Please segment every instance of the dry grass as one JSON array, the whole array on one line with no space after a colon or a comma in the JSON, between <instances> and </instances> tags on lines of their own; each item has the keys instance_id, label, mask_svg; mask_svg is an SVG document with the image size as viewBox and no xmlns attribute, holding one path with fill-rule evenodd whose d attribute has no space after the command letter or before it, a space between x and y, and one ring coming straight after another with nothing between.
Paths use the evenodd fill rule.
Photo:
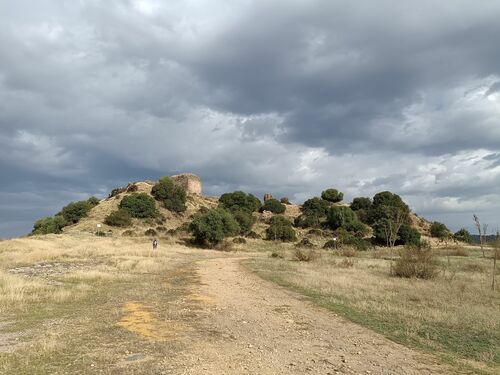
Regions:
<instances>
[{"instance_id":1,"label":"dry grass","mask_svg":"<svg viewBox=\"0 0 500 375\"><path fill-rule=\"evenodd\" d=\"M464 258L453 260L453 277L449 277L450 271L444 272L433 280L402 279L389 276L389 260L358 257L356 262L345 266L337 262L337 257L325 251L320 262L291 262L285 259L273 258L256 259L248 261L247 265L264 277L294 289L312 297L319 303L330 308L352 320L381 332L398 341L452 355L455 359L487 364L497 369L500 362L500 320L498 314L500 310L500 289L490 291L490 274L473 270L489 270L491 266L489 260ZM444 258L441 263L446 264Z\"/></svg>"}]
</instances>

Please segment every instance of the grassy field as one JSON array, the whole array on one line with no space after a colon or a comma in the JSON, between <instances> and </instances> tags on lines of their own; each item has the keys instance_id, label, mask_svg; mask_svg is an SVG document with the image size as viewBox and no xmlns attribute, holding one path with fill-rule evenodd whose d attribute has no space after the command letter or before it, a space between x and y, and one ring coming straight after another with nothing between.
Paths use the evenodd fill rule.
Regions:
<instances>
[{"instance_id":1,"label":"grassy field","mask_svg":"<svg viewBox=\"0 0 500 375\"><path fill-rule=\"evenodd\" d=\"M146 239L117 239L66 235L14 240L0 242L0 374L100 373L135 373L134 366L142 373L159 373L170 366L170 360L179 350L177 337L190 328L184 322L196 324L197 300L187 286L196 284L191 264L197 255L187 252L181 256L166 251L164 241L160 245L160 251L153 254ZM173 313L172 305L178 306Z\"/></svg>"},{"instance_id":2,"label":"grassy field","mask_svg":"<svg viewBox=\"0 0 500 375\"><path fill-rule=\"evenodd\" d=\"M439 263L439 275L433 280L404 279L389 276L390 265L383 252L362 252L360 256L347 258L324 251L319 251L319 257L311 262L294 261L293 248L277 244L278 250L274 253L283 257L271 257L250 259L245 262L246 267L256 272L262 277L310 297L317 303L332 310L350 320L373 329L398 342L438 354L445 360L463 368L469 368L475 373L496 374L500 373L500 288L491 291L492 259L482 259L477 251L453 248L440 250Z\"/></svg>"}]
</instances>

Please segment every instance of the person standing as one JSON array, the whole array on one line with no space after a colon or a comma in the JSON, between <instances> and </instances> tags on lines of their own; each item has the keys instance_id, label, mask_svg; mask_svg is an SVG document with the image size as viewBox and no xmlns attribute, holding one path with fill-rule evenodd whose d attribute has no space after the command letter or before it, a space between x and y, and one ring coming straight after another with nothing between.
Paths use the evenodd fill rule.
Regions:
<instances>
[{"instance_id":1,"label":"person standing","mask_svg":"<svg viewBox=\"0 0 500 375\"><path fill-rule=\"evenodd\" d=\"M157 239L155 237L152 242L153 248L153 250L157 249L158 243Z\"/></svg>"}]
</instances>

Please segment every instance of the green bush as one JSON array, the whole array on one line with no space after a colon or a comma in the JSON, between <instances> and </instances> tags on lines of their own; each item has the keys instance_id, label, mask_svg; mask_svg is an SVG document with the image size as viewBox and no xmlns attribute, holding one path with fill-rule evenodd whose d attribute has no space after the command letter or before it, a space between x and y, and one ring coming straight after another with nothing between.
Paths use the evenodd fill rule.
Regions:
<instances>
[{"instance_id":1,"label":"green bush","mask_svg":"<svg viewBox=\"0 0 500 375\"><path fill-rule=\"evenodd\" d=\"M182 212L186 211L186 192L180 187L174 184L173 180L169 177L162 177L157 184L153 186L151 193L155 199L161 202L165 208L171 211L176 212Z\"/></svg>"},{"instance_id":2,"label":"green bush","mask_svg":"<svg viewBox=\"0 0 500 375\"><path fill-rule=\"evenodd\" d=\"M353 211L364 210L368 210L372 207L372 202L370 198L364 197L356 197L358 198L354 198L350 206L350 207Z\"/></svg>"},{"instance_id":3,"label":"green bush","mask_svg":"<svg viewBox=\"0 0 500 375\"><path fill-rule=\"evenodd\" d=\"M145 193L134 193L124 197L121 201L119 205L120 209L127 211L132 217L139 218L151 218L156 217L157 213L154 199Z\"/></svg>"},{"instance_id":4,"label":"green bush","mask_svg":"<svg viewBox=\"0 0 500 375\"><path fill-rule=\"evenodd\" d=\"M269 227L266 230L266 240L280 240L284 242L290 242L296 240L296 234L291 222L281 216L272 216Z\"/></svg>"},{"instance_id":5,"label":"green bush","mask_svg":"<svg viewBox=\"0 0 500 375\"><path fill-rule=\"evenodd\" d=\"M57 215L62 215L68 225L78 223L81 218L86 216L93 206L87 201L79 201L70 203L62 209L62 211Z\"/></svg>"},{"instance_id":6,"label":"green bush","mask_svg":"<svg viewBox=\"0 0 500 375\"><path fill-rule=\"evenodd\" d=\"M327 201L317 197L315 197L305 201L302 206L302 211L305 215L312 216L316 216L319 218L326 216L329 208L329 204Z\"/></svg>"},{"instance_id":7,"label":"green bush","mask_svg":"<svg viewBox=\"0 0 500 375\"><path fill-rule=\"evenodd\" d=\"M261 212L265 211L269 211L275 214L280 214L285 212L286 208L286 206L284 205L279 201L275 199L270 199L265 202L263 206L261 206L260 211Z\"/></svg>"},{"instance_id":8,"label":"green bush","mask_svg":"<svg viewBox=\"0 0 500 375\"><path fill-rule=\"evenodd\" d=\"M382 219L389 219L393 220L398 212L403 213L404 217L404 222L407 223L409 222L409 208L403 201L399 195L386 191L375 194L372 205L369 211L369 220L372 224Z\"/></svg>"},{"instance_id":9,"label":"green bush","mask_svg":"<svg viewBox=\"0 0 500 375\"><path fill-rule=\"evenodd\" d=\"M321 198L327 201L334 203L341 202L343 199L343 193L338 191L338 190L332 188L328 189L327 189L321 193Z\"/></svg>"},{"instance_id":10,"label":"green bush","mask_svg":"<svg viewBox=\"0 0 500 375\"><path fill-rule=\"evenodd\" d=\"M295 227L304 228L315 228L320 227L321 224L320 219L317 215L313 214L307 215L309 214L302 214L294 219L294 225Z\"/></svg>"},{"instance_id":11,"label":"green bush","mask_svg":"<svg viewBox=\"0 0 500 375\"><path fill-rule=\"evenodd\" d=\"M101 201L97 198L93 196L91 197L86 201L93 207L97 206L100 202Z\"/></svg>"},{"instance_id":12,"label":"green bush","mask_svg":"<svg viewBox=\"0 0 500 375\"><path fill-rule=\"evenodd\" d=\"M435 221L431 224L430 231L431 237L435 237L440 239L443 240L450 236L450 232L446 226L445 224Z\"/></svg>"},{"instance_id":13,"label":"green bush","mask_svg":"<svg viewBox=\"0 0 500 375\"><path fill-rule=\"evenodd\" d=\"M146 236L154 237L157 236L157 232L152 228L150 228L148 229L144 232L145 237Z\"/></svg>"},{"instance_id":14,"label":"green bush","mask_svg":"<svg viewBox=\"0 0 500 375\"><path fill-rule=\"evenodd\" d=\"M361 234L366 233L366 228L358 219L355 213L348 207L340 206L336 206L330 208L327 215L327 222L331 229L335 230L338 228L343 228L347 231L352 232L361 232Z\"/></svg>"},{"instance_id":15,"label":"green bush","mask_svg":"<svg viewBox=\"0 0 500 375\"><path fill-rule=\"evenodd\" d=\"M251 194L247 194L241 191L235 191L235 192L223 194L219 199L219 207L229 210L233 212L236 211L245 210L251 212L257 211L261 208L261 203L258 198Z\"/></svg>"},{"instance_id":16,"label":"green bush","mask_svg":"<svg viewBox=\"0 0 500 375\"><path fill-rule=\"evenodd\" d=\"M132 224L132 220L131 216L128 211L127 211L123 209L122 209L117 210L112 212L105 218L104 223L111 226L122 227L126 227L131 225Z\"/></svg>"},{"instance_id":17,"label":"green bush","mask_svg":"<svg viewBox=\"0 0 500 375\"><path fill-rule=\"evenodd\" d=\"M251 232L253 226L255 222L255 218L253 217L252 213L244 209L239 209L241 210L231 211L231 212L235 220L237 221L240 228L240 234L245 235Z\"/></svg>"},{"instance_id":18,"label":"green bush","mask_svg":"<svg viewBox=\"0 0 500 375\"><path fill-rule=\"evenodd\" d=\"M459 241L464 242L469 244L472 243L472 237L471 235L466 229L462 228L453 235L455 236L453 236L456 241Z\"/></svg>"},{"instance_id":19,"label":"green bush","mask_svg":"<svg viewBox=\"0 0 500 375\"><path fill-rule=\"evenodd\" d=\"M421 236L420 232L414 228L407 224L403 224L400 228L398 235L399 238L398 243L404 245L416 245L420 244Z\"/></svg>"},{"instance_id":20,"label":"green bush","mask_svg":"<svg viewBox=\"0 0 500 375\"><path fill-rule=\"evenodd\" d=\"M53 217L47 217L37 220L34 224L33 230L30 234L35 235L52 234L50 233L57 234L62 233L62 228L67 224L64 218L60 215L57 215Z\"/></svg>"},{"instance_id":21,"label":"green bush","mask_svg":"<svg viewBox=\"0 0 500 375\"><path fill-rule=\"evenodd\" d=\"M215 208L217 209L212 209L205 213L195 215L195 216L189 226L189 230L192 234L196 242L200 244L207 244L213 246L223 241L226 237L238 234L240 230L240 228L237 222L231 213L221 208Z\"/></svg>"}]
</instances>

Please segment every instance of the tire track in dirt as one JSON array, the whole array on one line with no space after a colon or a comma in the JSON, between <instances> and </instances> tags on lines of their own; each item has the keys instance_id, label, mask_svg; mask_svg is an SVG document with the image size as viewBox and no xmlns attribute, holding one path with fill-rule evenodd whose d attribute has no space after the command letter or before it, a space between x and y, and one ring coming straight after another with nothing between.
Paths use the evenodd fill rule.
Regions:
<instances>
[{"instance_id":1,"label":"tire track in dirt","mask_svg":"<svg viewBox=\"0 0 500 375\"><path fill-rule=\"evenodd\" d=\"M188 353L184 353L177 369L184 374L395 374L456 374L456 371L438 363L434 357L413 350L393 342L380 335L337 316L333 313L317 306L296 294L266 281L243 269L239 263L241 259L229 258L218 258L197 262L201 285L195 293L200 304L204 306L196 333L190 338L191 344Z\"/></svg>"}]
</instances>

